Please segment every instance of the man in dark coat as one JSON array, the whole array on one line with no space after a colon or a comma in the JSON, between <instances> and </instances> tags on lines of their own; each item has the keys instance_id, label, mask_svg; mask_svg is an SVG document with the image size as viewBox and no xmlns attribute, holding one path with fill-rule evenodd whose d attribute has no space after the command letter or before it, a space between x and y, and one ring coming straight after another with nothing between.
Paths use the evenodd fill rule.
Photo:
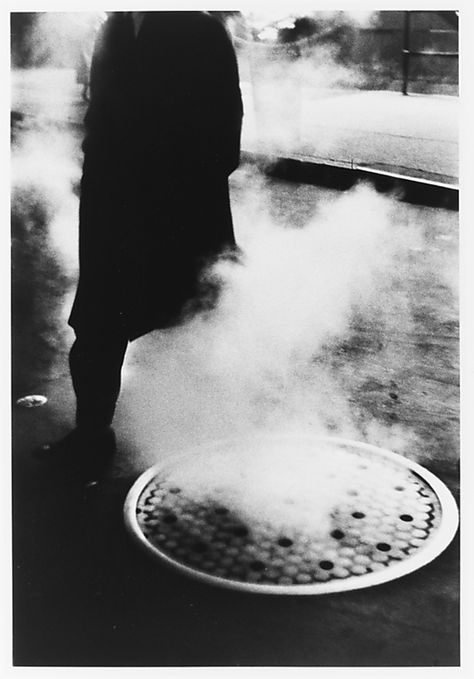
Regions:
<instances>
[{"instance_id":1,"label":"man in dark coat","mask_svg":"<svg viewBox=\"0 0 474 679\"><path fill-rule=\"evenodd\" d=\"M93 470L102 451L114 449L114 436L110 428L120 387L120 372L128 342L154 329L172 326L180 321L198 292L199 273L206 262L235 247L228 188L228 176L239 164L242 105L236 59L231 41L221 23L204 12L159 12L143 13L113 13L104 24L97 39L91 69L89 105L85 120L84 161L81 189L79 238L80 278L69 322L77 336L70 354L71 375L77 400L77 428L61 442L43 447L44 458L64 457L72 450Z\"/></svg>"}]
</instances>

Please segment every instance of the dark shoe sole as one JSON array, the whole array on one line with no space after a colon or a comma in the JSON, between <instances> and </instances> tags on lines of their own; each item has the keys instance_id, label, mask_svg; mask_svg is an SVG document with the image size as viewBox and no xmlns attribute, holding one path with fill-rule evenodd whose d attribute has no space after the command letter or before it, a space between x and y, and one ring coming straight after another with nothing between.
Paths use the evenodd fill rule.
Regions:
<instances>
[{"instance_id":1,"label":"dark shoe sole","mask_svg":"<svg viewBox=\"0 0 474 679\"><path fill-rule=\"evenodd\" d=\"M96 434L84 434L75 430L59 441L42 445L34 451L34 457L49 467L68 470L79 476L84 483L98 481L104 477L116 452L116 442L115 435L112 429L108 429Z\"/></svg>"}]
</instances>

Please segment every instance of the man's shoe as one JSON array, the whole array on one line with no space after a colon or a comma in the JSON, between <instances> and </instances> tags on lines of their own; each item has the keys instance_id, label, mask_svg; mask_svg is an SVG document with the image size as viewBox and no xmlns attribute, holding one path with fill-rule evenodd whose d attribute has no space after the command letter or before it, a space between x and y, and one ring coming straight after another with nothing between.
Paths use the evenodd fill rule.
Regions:
<instances>
[{"instance_id":1,"label":"man's shoe","mask_svg":"<svg viewBox=\"0 0 474 679\"><path fill-rule=\"evenodd\" d=\"M78 474L84 483L102 480L116 451L116 441L114 431L108 427L92 431L77 428L58 441L40 446L35 452L35 457L43 462L56 468L64 468Z\"/></svg>"},{"instance_id":2,"label":"man's shoe","mask_svg":"<svg viewBox=\"0 0 474 679\"><path fill-rule=\"evenodd\" d=\"M107 428L98 435L88 441L88 445L84 447L84 454L81 459L80 470L80 475L83 482L91 484L102 480L108 470L117 451L115 433L111 428Z\"/></svg>"},{"instance_id":3,"label":"man's shoe","mask_svg":"<svg viewBox=\"0 0 474 679\"><path fill-rule=\"evenodd\" d=\"M34 450L34 456L42 461L49 462L56 464L70 464L75 456L80 454L81 449L84 444L84 437L78 429L75 429L61 439L55 442L44 444Z\"/></svg>"}]
</instances>

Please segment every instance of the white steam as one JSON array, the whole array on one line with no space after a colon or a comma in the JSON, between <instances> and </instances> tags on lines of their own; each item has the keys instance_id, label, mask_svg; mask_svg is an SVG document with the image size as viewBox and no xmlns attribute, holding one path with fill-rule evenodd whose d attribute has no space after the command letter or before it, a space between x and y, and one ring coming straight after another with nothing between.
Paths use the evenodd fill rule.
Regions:
<instances>
[{"instance_id":1,"label":"white steam","mask_svg":"<svg viewBox=\"0 0 474 679\"><path fill-rule=\"evenodd\" d=\"M37 237L45 238L50 251L64 269L73 275L77 265L77 235L78 197L73 190L80 178L80 166L77 160L77 149L73 139L63 131L57 130L40 129L30 130L21 135L13 150L11 167L13 204L14 213L26 227L32 239L36 238L34 230L38 230ZM44 219L37 219L41 215Z\"/></svg>"},{"instance_id":2,"label":"white steam","mask_svg":"<svg viewBox=\"0 0 474 679\"><path fill-rule=\"evenodd\" d=\"M325 534L331 524L330 513L336 501L348 488L348 480L355 477L360 459L354 455L350 456L324 440L253 436L235 441L223 441L220 445L208 446L186 458L185 464L173 465L166 477L167 486L184 489L186 496L203 505L221 503L232 510L232 515L250 527L265 524L272 530L278 529L289 534L296 529ZM344 473L340 473L342 464Z\"/></svg>"},{"instance_id":3,"label":"white steam","mask_svg":"<svg viewBox=\"0 0 474 679\"><path fill-rule=\"evenodd\" d=\"M351 31L370 24L376 12L307 11L303 8L293 7L291 13L278 8L259 11L242 11L243 19L230 18L227 25L233 34L238 58L245 109L243 132L243 148L273 157L279 154L325 156L333 152L335 144L334 133L327 129L318 129L314 134L314 126L318 126L318 99L332 97L340 90L359 88L367 84L368 77L361 67L346 57L342 58L341 51L350 54L352 47ZM313 23L314 34L308 37L306 32L294 34L294 38L284 42L278 39L280 29L295 29L295 22L303 17ZM335 27L341 28L348 34L336 38L330 34Z\"/></svg>"},{"instance_id":4,"label":"white steam","mask_svg":"<svg viewBox=\"0 0 474 679\"><path fill-rule=\"evenodd\" d=\"M242 87L244 98L247 104L244 125L244 145L269 155L282 154L319 154L328 153L335 143L325 132L317 139L308 140L306 132L306 118L311 115L310 122L314 125L317 120L317 109L314 104L317 99L327 96L329 92L340 89L357 88L364 82L364 76L356 69L345 66L336 62L333 48L322 46L312 49L308 55L304 55L293 61L288 61L284 56L270 57L265 54L264 48L257 45L251 48L250 61L250 83L243 83Z\"/></svg>"},{"instance_id":5,"label":"white steam","mask_svg":"<svg viewBox=\"0 0 474 679\"><path fill-rule=\"evenodd\" d=\"M82 62L90 63L96 33L106 16L104 12L38 12L28 36L28 44L31 63L43 66L48 64L61 67L72 68L80 67Z\"/></svg>"},{"instance_id":6,"label":"white steam","mask_svg":"<svg viewBox=\"0 0 474 679\"><path fill-rule=\"evenodd\" d=\"M132 345L125 373L126 387L122 411L130 410L125 434L137 452L137 465L153 463L176 448L189 447L194 443L254 432L302 432L318 434L333 432L352 438L362 438L349 402L342 373L332 366L331 351L335 344L350 335L350 325L356 315L376 317L382 325L390 296L394 260L401 245L401 234L394 219L394 202L365 186L361 186L319 208L303 229L279 225L269 215L264 202L251 207L255 198L252 187L234 213L244 254L242 263L218 261L210 273L223 285L219 304L213 312L190 320L184 326L165 332L155 332ZM378 442L383 443L383 424L378 427ZM252 176L244 178L252 185ZM386 439L394 433L385 431Z\"/></svg>"},{"instance_id":7,"label":"white steam","mask_svg":"<svg viewBox=\"0 0 474 679\"><path fill-rule=\"evenodd\" d=\"M13 334L15 346L14 387L22 391L30 389L40 381L67 371L65 353L71 341L72 332L67 324L78 267L78 199L77 190L80 174L79 143L63 121L71 104L63 89L69 93L69 79L50 72L36 78L33 73L14 73L13 110L16 118L13 133L11 164L13 305Z\"/></svg>"},{"instance_id":8,"label":"white steam","mask_svg":"<svg viewBox=\"0 0 474 679\"><path fill-rule=\"evenodd\" d=\"M302 459L290 440L282 446L268 443L266 436L336 436L369 442L401 452L414 441L414 433L395 423L389 426L365 413L362 422L350 398L351 375L334 365L334 351L338 344L350 338L354 321L375 322L385 332L394 322L389 309L397 307L396 323L409 328L410 314L406 300L394 290L394 283L402 273L400 253L418 241L419 233L409 233L397 219L397 202L363 185L318 205L304 227L283 224L270 215L261 180L256 173L242 172L243 188L235 207L234 216L243 253L242 263L219 260L208 273L221 282L222 290L217 308L169 331L152 333L132 344L125 371L124 394L120 408L120 433L128 442L136 470L165 461L170 472L169 482L197 502L220 501L250 526L257 520L303 528L308 525L323 532L328 529L334 501L348 489L352 475L339 467L350 463L322 444ZM182 459L177 452L188 451Z\"/></svg>"},{"instance_id":9,"label":"white steam","mask_svg":"<svg viewBox=\"0 0 474 679\"><path fill-rule=\"evenodd\" d=\"M253 239L245 253L244 266L238 266L224 261L216 266L215 273L225 281L221 303L212 321L215 325L213 364L221 369L231 366L236 376L245 372L259 375L278 366L278 373L283 377L319 352L324 344L345 331L353 307L367 304L375 291L374 284L377 273L385 268L387 252L384 246L390 222L388 216L389 202L367 187L361 187L321 210L307 226L301 229L277 228L269 221L256 225Z\"/></svg>"}]
</instances>

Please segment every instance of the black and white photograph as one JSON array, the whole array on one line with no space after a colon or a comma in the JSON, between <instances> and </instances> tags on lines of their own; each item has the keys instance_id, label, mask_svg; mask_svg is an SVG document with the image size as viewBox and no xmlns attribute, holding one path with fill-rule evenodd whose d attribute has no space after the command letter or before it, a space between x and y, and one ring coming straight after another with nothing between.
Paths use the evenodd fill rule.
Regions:
<instances>
[{"instance_id":1,"label":"black and white photograph","mask_svg":"<svg viewBox=\"0 0 474 679\"><path fill-rule=\"evenodd\" d=\"M460 186L460 34L463 30L463 8L354 8L267 2L249 7L136 7L17 9L8 12L10 65L11 385L11 668L156 668L207 669L312 668L462 668L460 609L460 515L461 383Z\"/></svg>"}]
</instances>

